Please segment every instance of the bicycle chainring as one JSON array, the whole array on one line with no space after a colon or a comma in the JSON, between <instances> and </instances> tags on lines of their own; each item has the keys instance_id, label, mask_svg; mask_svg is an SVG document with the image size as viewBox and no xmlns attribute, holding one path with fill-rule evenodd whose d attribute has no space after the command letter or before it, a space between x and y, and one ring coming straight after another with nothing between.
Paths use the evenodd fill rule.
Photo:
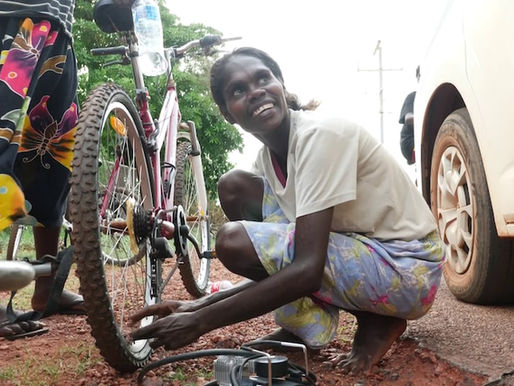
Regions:
<instances>
[{"instance_id":1,"label":"bicycle chainring","mask_svg":"<svg viewBox=\"0 0 514 386\"><path fill-rule=\"evenodd\" d=\"M185 212L182 206L178 205L173 213L173 223L175 228L174 239L176 254L179 256L188 257L188 239L189 229L187 225Z\"/></svg>"}]
</instances>

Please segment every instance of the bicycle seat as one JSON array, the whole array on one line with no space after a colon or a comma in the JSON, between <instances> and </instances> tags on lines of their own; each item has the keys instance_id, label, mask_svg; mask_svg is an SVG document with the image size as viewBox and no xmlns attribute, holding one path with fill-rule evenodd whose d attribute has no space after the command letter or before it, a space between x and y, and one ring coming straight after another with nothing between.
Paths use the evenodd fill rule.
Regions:
<instances>
[{"instance_id":1,"label":"bicycle seat","mask_svg":"<svg viewBox=\"0 0 514 386\"><path fill-rule=\"evenodd\" d=\"M99 0L94 7L94 18L95 22L102 31L106 33L122 32L134 30L131 7L133 0Z\"/></svg>"}]
</instances>

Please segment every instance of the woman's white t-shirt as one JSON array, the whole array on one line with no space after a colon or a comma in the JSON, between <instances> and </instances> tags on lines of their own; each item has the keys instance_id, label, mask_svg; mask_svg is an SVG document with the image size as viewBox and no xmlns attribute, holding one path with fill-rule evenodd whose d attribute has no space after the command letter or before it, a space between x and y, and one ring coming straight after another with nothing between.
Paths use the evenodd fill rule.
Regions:
<instances>
[{"instance_id":1,"label":"woman's white t-shirt","mask_svg":"<svg viewBox=\"0 0 514 386\"><path fill-rule=\"evenodd\" d=\"M381 240L404 240L408 241L422 238L436 229L436 223L427 204L406 173L397 162L380 143L364 129L354 123L338 117L328 117L316 112L290 111L291 123L287 162L287 180L284 188L274 170L269 149L264 146L259 152L253 168L255 173L265 177L269 183L281 208L290 221L295 222L296 218L333 207L332 232L355 232Z\"/></svg>"}]
</instances>

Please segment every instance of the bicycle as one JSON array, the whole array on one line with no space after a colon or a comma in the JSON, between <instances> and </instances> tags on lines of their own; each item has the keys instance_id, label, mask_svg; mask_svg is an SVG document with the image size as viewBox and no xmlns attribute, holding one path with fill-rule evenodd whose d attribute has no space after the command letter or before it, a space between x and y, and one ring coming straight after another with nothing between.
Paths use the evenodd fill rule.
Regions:
<instances>
[{"instance_id":1,"label":"bicycle","mask_svg":"<svg viewBox=\"0 0 514 386\"><path fill-rule=\"evenodd\" d=\"M118 55L122 58L109 63L131 65L135 84L135 104L122 88L113 84L104 84L94 89L83 103L79 117L74 154L70 204L70 212L73 225L72 238L81 292L83 296L92 333L103 357L111 366L121 371L132 371L142 366L148 361L152 351L148 341L130 342L127 321L129 315L145 306L159 302L173 274L178 268L186 291L195 297L204 296L207 287L210 269L211 248L209 217L200 148L193 122L181 123L176 89L171 69L173 64L193 48L201 48L206 55L212 47L228 40L217 36L207 36L176 48L166 48L165 52L169 65L166 95L157 122L152 119L148 106L148 95L137 59L137 41L133 29L130 1L101 0L95 4L94 13L95 22L104 33L120 33L126 45L92 49L92 55ZM144 318L140 326L151 324L153 318ZM175 253L170 246L168 240L174 241ZM174 265L170 258L177 255Z\"/></svg>"}]
</instances>

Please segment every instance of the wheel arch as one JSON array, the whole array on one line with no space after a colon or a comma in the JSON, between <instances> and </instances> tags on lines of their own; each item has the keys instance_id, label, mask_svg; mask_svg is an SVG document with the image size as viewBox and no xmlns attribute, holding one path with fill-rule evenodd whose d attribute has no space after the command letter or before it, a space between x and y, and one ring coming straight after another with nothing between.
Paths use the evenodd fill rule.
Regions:
<instances>
[{"instance_id":1,"label":"wheel arch","mask_svg":"<svg viewBox=\"0 0 514 386\"><path fill-rule=\"evenodd\" d=\"M422 193L426 201L430 206L430 191L431 193L430 177L433 151L436 137L444 120L453 112L458 109L466 106L461 95L455 86L450 83L444 83L437 88L432 95L429 100L423 120L421 143L420 161L421 167L421 176L422 180L427 182L422 184Z\"/></svg>"}]
</instances>

